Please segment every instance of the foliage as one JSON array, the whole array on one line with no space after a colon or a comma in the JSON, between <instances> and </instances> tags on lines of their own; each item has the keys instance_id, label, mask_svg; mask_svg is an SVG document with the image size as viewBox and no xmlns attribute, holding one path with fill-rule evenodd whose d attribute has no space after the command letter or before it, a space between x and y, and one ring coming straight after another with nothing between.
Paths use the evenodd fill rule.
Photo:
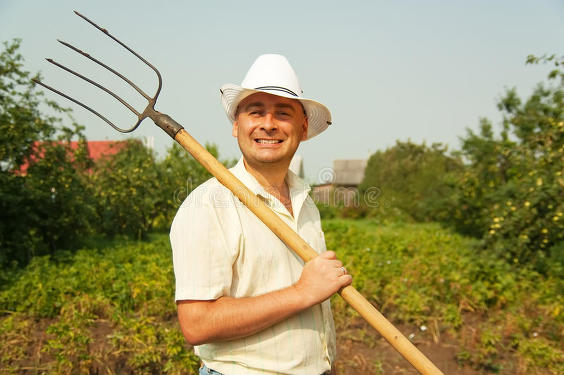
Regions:
<instances>
[{"instance_id":1,"label":"foliage","mask_svg":"<svg viewBox=\"0 0 564 375\"><path fill-rule=\"evenodd\" d=\"M154 153L137 140L130 140L118 153L97 162L91 177L91 184L94 189L94 197L96 208L96 217L91 219L98 224L97 232L110 236L117 235L127 235L137 238L143 237L152 226L153 219L162 211L164 204L161 189L161 174L158 168Z\"/></svg>"},{"instance_id":2,"label":"foliage","mask_svg":"<svg viewBox=\"0 0 564 375\"><path fill-rule=\"evenodd\" d=\"M315 202L320 214L322 220L339 218L340 219L350 219L355 220L370 219L374 222L387 224L399 221L406 222L413 222L412 217L407 213L397 207L391 205L389 201L383 198L372 199L368 197L370 193L365 192L361 193L357 193L358 197L353 200L350 204L344 204L342 201L337 204L329 204L321 202Z\"/></svg>"},{"instance_id":3,"label":"foliage","mask_svg":"<svg viewBox=\"0 0 564 375\"><path fill-rule=\"evenodd\" d=\"M187 348L175 318L174 289L170 249L166 235L159 235L150 242L124 242L101 249L84 249L73 253L61 252L53 256L35 257L22 273L13 280L10 287L0 292L0 367L8 373L21 373L23 367L36 369L43 373L110 373L169 374L197 373L198 360Z\"/></svg>"},{"instance_id":4,"label":"foliage","mask_svg":"<svg viewBox=\"0 0 564 375\"><path fill-rule=\"evenodd\" d=\"M551 256L562 259L561 251L564 245L564 128L564 75L559 69L564 59L552 57L542 59L529 57L529 62L534 63L541 61L553 62L557 68L549 74L549 79L556 82L539 84L531 96L523 103L514 89L508 90L498 105L503 114L503 123L499 136L495 135L491 124L486 119L482 120L479 134L469 130L467 136L462 139L462 153L469 164L463 177L458 184L454 217L457 228L466 233L485 238L485 247L514 263L536 263L539 269L546 271L544 258Z\"/></svg>"},{"instance_id":5,"label":"foliage","mask_svg":"<svg viewBox=\"0 0 564 375\"><path fill-rule=\"evenodd\" d=\"M49 108L56 113L70 112L51 101L44 100L31 82L31 75L23 69L23 57L18 53L19 41L4 44L5 49L0 55L0 213L2 219L0 229L0 243L3 250L0 254L0 268L7 270L0 275L1 282L10 269L27 264L36 255L51 254L57 249L78 247L87 237L93 235L143 237L151 230L168 228L180 203L193 188L212 176L197 161L175 144L169 150L164 160L157 161L154 153L137 140L116 143L115 147L121 147L118 152L94 163L89 156L86 142L80 126L74 124L72 128L62 125L61 119L43 114L43 110ZM218 153L216 146L208 145L208 150L217 157ZM79 139L77 148L70 144L71 139ZM224 164L234 164L228 160Z\"/></svg>"},{"instance_id":6,"label":"foliage","mask_svg":"<svg viewBox=\"0 0 564 375\"><path fill-rule=\"evenodd\" d=\"M454 156L448 156L446 147L435 142L430 147L424 144L418 145L410 141L404 142L397 141L396 145L383 151L378 151L369 158L365 172L365 176L359 188L361 194L374 187L381 189L382 196L391 206L396 207L408 214L418 221L428 221L444 219L447 213L453 190L452 175L461 169L461 161Z\"/></svg>"},{"instance_id":7,"label":"foliage","mask_svg":"<svg viewBox=\"0 0 564 375\"><path fill-rule=\"evenodd\" d=\"M437 224L413 224L397 223L381 226L372 221L328 220L324 224L327 247L335 250L353 277L353 285L392 321L414 327L417 337L422 336L436 341L445 336L453 336L460 345L459 361L477 368L509 374L542 373L558 374L564 370L560 359L564 353L561 348L564 300L562 296L562 278L543 276L531 269L516 268L490 254L476 252L478 240L462 237L442 228ZM352 322L357 314L338 297L333 297L336 325L342 327Z\"/></svg>"},{"instance_id":8,"label":"foliage","mask_svg":"<svg viewBox=\"0 0 564 375\"><path fill-rule=\"evenodd\" d=\"M561 374L563 311L562 278L542 275L530 269L517 268L493 256L475 252L478 241L455 234L435 224L416 224L394 223L382 226L371 220L327 220L324 227L328 247L335 250L353 276L354 285L395 324L414 330L417 340L441 340L451 336L459 351L457 357L461 364L504 374ZM149 236L150 242L120 240L104 248L93 248L36 258L0 292L0 366L7 373L21 373L23 367L42 373L197 373L198 360L186 346L175 317L174 286L169 242L165 235ZM360 326L355 312L337 296L332 301L338 334ZM370 334L362 334L354 339L373 345Z\"/></svg>"},{"instance_id":9,"label":"foliage","mask_svg":"<svg viewBox=\"0 0 564 375\"><path fill-rule=\"evenodd\" d=\"M0 256L0 267L27 263L32 256L48 253L57 248L70 246L77 243L81 237L90 232L88 223L84 218L90 214L88 205L84 204L89 192L83 177L89 162L84 143L80 143L78 149L71 149L69 142L74 136L83 140L82 128L74 123L72 127L62 126L59 118L42 114L43 105L57 113L66 112L54 102L43 99L30 80L31 74L23 69L23 58L18 52L20 40L4 43L4 49L0 54L0 243L2 249Z\"/></svg>"}]
</instances>

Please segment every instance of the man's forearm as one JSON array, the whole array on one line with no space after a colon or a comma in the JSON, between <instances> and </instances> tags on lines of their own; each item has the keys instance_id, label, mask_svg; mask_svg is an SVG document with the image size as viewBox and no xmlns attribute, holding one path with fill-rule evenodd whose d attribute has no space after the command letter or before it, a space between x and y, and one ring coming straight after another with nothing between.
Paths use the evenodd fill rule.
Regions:
<instances>
[{"instance_id":1,"label":"man's forearm","mask_svg":"<svg viewBox=\"0 0 564 375\"><path fill-rule=\"evenodd\" d=\"M267 328L313 305L302 297L294 285L287 288L259 296L239 298L223 297L213 301L182 301L178 303L178 314L183 333L189 343L197 345L209 342L230 340L251 335Z\"/></svg>"}]
</instances>

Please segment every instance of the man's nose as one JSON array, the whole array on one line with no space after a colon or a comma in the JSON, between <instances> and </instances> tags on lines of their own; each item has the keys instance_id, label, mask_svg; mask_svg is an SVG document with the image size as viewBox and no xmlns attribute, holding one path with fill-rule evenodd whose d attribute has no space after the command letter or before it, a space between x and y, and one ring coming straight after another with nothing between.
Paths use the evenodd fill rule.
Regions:
<instances>
[{"instance_id":1,"label":"man's nose","mask_svg":"<svg viewBox=\"0 0 564 375\"><path fill-rule=\"evenodd\" d=\"M275 122L275 118L273 113L269 112L268 112L264 115L262 125L261 127L266 130L272 130L276 128L277 126Z\"/></svg>"}]
</instances>

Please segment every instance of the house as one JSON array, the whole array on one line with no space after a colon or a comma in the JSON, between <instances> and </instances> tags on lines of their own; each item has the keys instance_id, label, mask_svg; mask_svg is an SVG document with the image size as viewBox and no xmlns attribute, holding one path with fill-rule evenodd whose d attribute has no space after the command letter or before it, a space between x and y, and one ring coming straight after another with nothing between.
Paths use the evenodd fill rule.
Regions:
<instances>
[{"instance_id":1,"label":"house","mask_svg":"<svg viewBox=\"0 0 564 375\"><path fill-rule=\"evenodd\" d=\"M319 202L331 205L337 205L342 204L346 206L350 206L358 204L358 194L357 196L358 187L363 180L367 162L365 159L350 159L348 160L334 160L332 169L328 171L325 181L312 187L312 197L315 202Z\"/></svg>"}]
</instances>

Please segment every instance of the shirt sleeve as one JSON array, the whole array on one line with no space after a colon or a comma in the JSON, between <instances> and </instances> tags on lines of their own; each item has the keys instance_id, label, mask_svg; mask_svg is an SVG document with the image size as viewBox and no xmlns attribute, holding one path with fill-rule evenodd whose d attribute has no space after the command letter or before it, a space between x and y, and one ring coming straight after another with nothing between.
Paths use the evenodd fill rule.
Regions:
<instances>
[{"instance_id":1,"label":"shirt sleeve","mask_svg":"<svg viewBox=\"0 0 564 375\"><path fill-rule=\"evenodd\" d=\"M170 235L176 284L175 300L214 300L222 296L229 295L232 282L232 266L236 256L236 251L229 247L228 233L230 228L222 226L224 219L220 217L229 207L217 203L218 190L210 191L209 184L199 187L193 191L180 207L172 223Z\"/></svg>"}]
</instances>

